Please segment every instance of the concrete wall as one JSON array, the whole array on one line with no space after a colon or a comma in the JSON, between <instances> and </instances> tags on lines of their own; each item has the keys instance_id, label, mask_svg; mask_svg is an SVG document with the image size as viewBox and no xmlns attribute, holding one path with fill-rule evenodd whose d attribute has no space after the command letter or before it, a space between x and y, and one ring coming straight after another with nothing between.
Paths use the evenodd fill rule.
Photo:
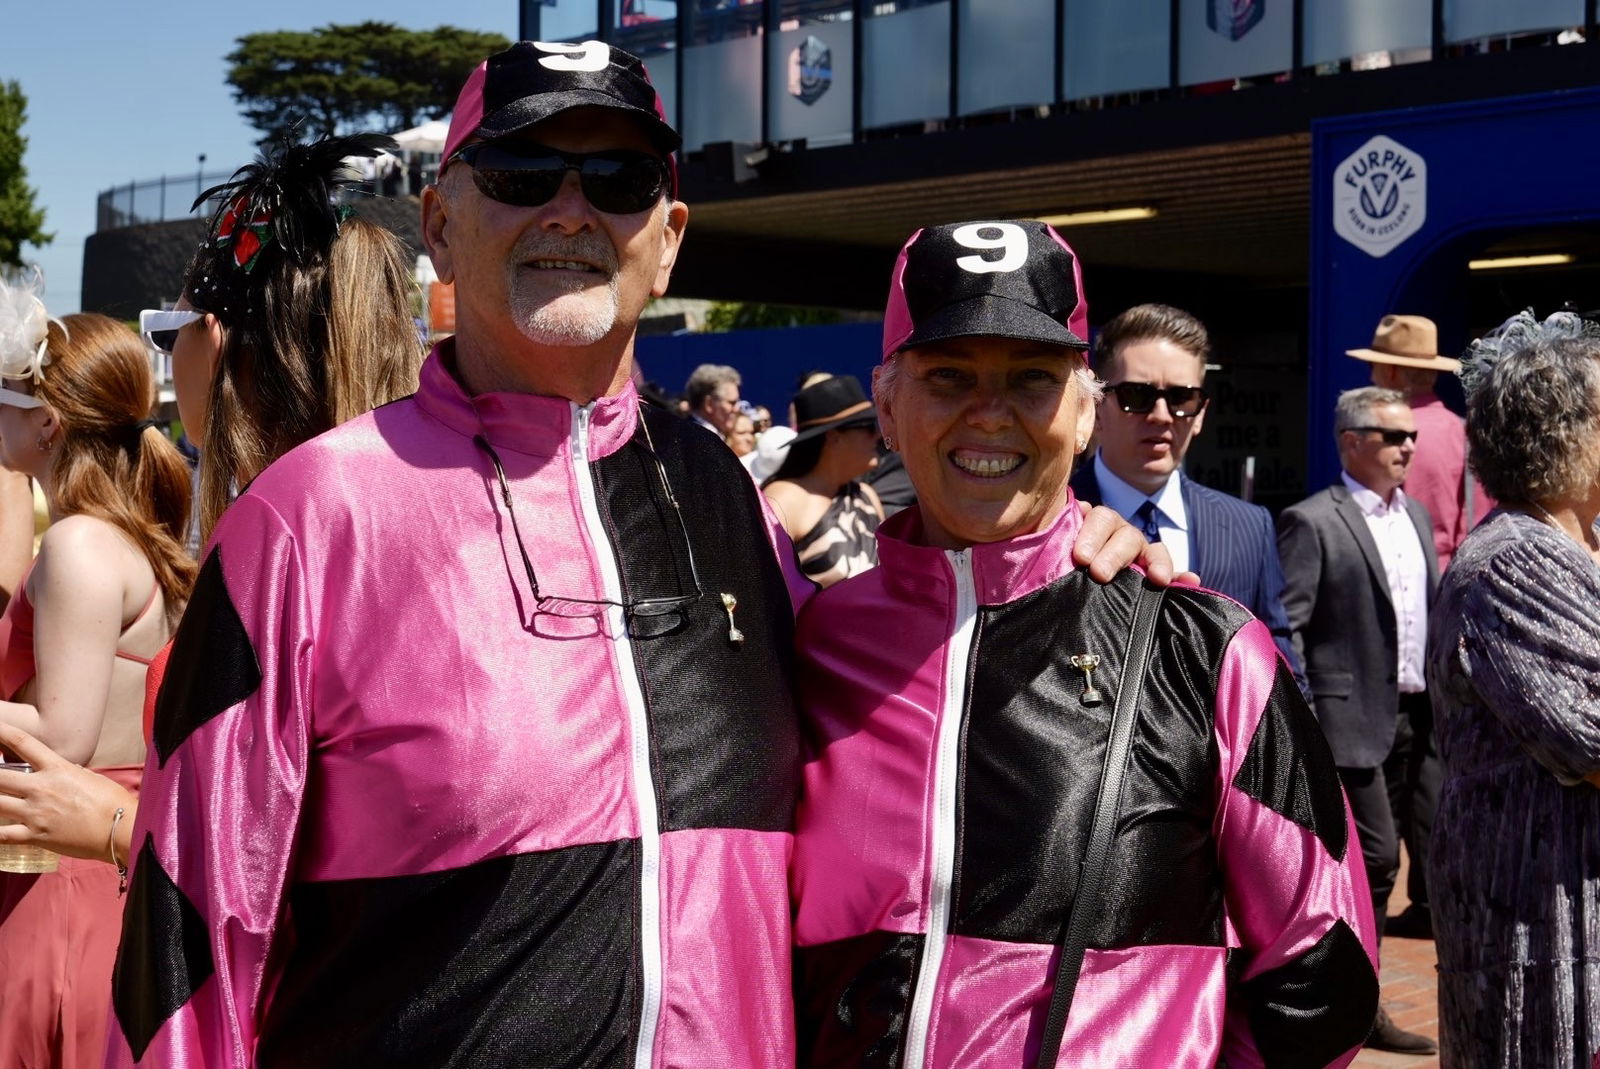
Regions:
<instances>
[{"instance_id":1,"label":"concrete wall","mask_svg":"<svg viewBox=\"0 0 1600 1069\"><path fill-rule=\"evenodd\" d=\"M176 300L184 271L205 229L201 220L187 219L162 223L139 225L97 232L85 240L81 302L83 311L99 312L123 320L135 320L140 310ZM415 255L420 248L419 199L403 195L396 198L373 197L360 199L355 206L361 215L394 231Z\"/></svg>"}]
</instances>

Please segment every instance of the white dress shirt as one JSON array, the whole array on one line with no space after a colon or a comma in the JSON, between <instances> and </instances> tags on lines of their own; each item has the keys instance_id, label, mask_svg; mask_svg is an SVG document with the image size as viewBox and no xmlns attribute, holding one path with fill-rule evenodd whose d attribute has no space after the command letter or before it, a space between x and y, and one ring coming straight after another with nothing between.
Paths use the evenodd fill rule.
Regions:
<instances>
[{"instance_id":1,"label":"white dress shirt","mask_svg":"<svg viewBox=\"0 0 1600 1069\"><path fill-rule=\"evenodd\" d=\"M1397 488L1387 504L1373 491L1356 481L1346 472L1341 472L1341 477L1363 515L1380 554L1396 619L1398 644L1398 688L1401 693L1416 693L1425 690L1423 669L1427 618L1427 562L1420 538L1407 510L1404 491Z\"/></svg>"},{"instance_id":2,"label":"white dress shirt","mask_svg":"<svg viewBox=\"0 0 1600 1069\"><path fill-rule=\"evenodd\" d=\"M1136 511L1148 500L1154 502L1156 524L1161 536L1161 544L1167 549L1176 572L1190 571L1191 549L1187 516L1182 496L1180 474L1176 471L1172 472L1163 486L1154 495L1148 495L1121 479L1108 468L1097 450L1093 464L1103 503L1131 522Z\"/></svg>"}]
</instances>

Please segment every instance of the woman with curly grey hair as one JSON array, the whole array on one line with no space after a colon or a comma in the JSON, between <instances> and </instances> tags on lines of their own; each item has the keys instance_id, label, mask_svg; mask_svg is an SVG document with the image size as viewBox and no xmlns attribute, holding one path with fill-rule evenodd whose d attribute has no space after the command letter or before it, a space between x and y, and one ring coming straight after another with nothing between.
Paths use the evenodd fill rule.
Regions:
<instances>
[{"instance_id":1,"label":"woman with curly grey hair","mask_svg":"<svg viewBox=\"0 0 1600 1069\"><path fill-rule=\"evenodd\" d=\"M1600 1050L1600 616L1600 536L1600 328L1564 313L1539 323L1524 312L1468 349L1463 376L1469 390L1468 460L1483 485L1503 506L1463 542L1444 580L1430 620L1427 673L1444 776L1428 870L1438 947L1441 1045L1444 1065L1591 1069Z\"/></svg>"}]
</instances>

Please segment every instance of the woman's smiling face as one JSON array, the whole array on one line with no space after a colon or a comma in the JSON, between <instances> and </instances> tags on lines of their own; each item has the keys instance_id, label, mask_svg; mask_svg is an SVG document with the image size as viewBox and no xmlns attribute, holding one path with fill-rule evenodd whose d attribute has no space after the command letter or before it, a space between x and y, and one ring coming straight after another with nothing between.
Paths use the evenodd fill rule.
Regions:
<instances>
[{"instance_id":1,"label":"woman's smiling face","mask_svg":"<svg viewBox=\"0 0 1600 1069\"><path fill-rule=\"evenodd\" d=\"M1048 526L1065 506L1074 457L1094 429L1093 403L1079 389L1074 373L1084 365L1077 349L992 336L950 340L904 351L893 358L897 365L878 401L884 434L893 439L917 492L928 543L948 549L1004 540Z\"/></svg>"}]
</instances>

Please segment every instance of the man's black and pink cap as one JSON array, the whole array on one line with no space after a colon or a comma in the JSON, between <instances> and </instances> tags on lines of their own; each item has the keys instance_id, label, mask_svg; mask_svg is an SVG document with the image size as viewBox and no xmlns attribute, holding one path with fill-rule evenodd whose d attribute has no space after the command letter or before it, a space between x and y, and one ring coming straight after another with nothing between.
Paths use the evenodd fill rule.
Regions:
<instances>
[{"instance_id":1,"label":"man's black and pink cap","mask_svg":"<svg viewBox=\"0 0 1600 1069\"><path fill-rule=\"evenodd\" d=\"M678 150L682 139L665 119L664 107L639 57L597 40L567 45L524 41L490 57L470 74L456 101L442 158L447 161L474 136L487 141L507 137L572 108L598 107L624 111L636 117L649 138L665 156Z\"/></svg>"},{"instance_id":2,"label":"man's black and pink cap","mask_svg":"<svg viewBox=\"0 0 1600 1069\"><path fill-rule=\"evenodd\" d=\"M905 349L957 337L992 336L1042 342L1082 350L1088 349L1088 321L1078 257L1062 237L1049 225L1031 220L969 222L920 229L905 243L895 264L885 316L883 347L884 360Z\"/></svg>"}]
</instances>

